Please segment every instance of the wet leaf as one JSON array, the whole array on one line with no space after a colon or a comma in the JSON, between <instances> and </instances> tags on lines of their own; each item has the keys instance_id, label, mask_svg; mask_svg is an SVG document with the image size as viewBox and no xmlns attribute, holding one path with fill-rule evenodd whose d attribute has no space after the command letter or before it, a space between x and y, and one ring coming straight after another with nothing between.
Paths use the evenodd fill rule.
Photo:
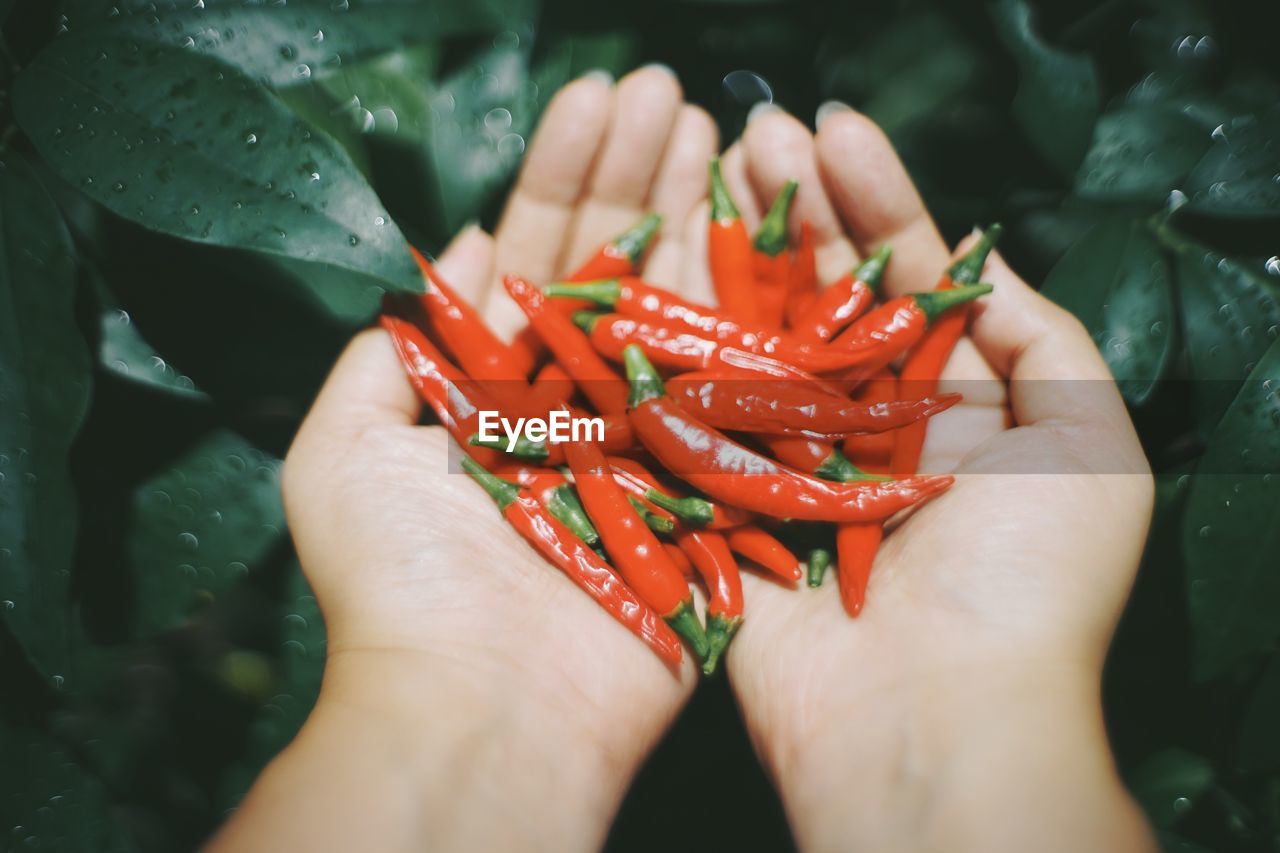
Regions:
<instances>
[{"instance_id":1,"label":"wet leaf","mask_svg":"<svg viewBox=\"0 0 1280 853\"><path fill-rule=\"evenodd\" d=\"M195 400L208 400L208 396L197 388L192 380L164 359L142 336L129 313L118 306L114 296L99 275L94 274L93 281L97 304L99 339L97 358L100 365L113 374L127 380L164 392Z\"/></svg>"},{"instance_id":2,"label":"wet leaf","mask_svg":"<svg viewBox=\"0 0 1280 853\"><path fill-rule=\"evenodd\" d=\"M1129 781L1129 787L1153 824L1162 829L1174 825L1179 817L1191 809L1196 799L1205 793L1214 780L1214 770L1206 758L1182 749L1169 748L1148 757L1135 771Z\"/></svg>"},{"instance_id":3,"label":"wet leaf","mask_svg":"<svg viewBox=\"0 0 1280 853\"><path fill-rule=\"evenodd\" d=\"M135 635L146 637L182 625L196 608L213 600L250 572L282 535L285 525L279 490L280 462L260 452L234 433L219 431L206 438L166 471L145 482L134 492L132 525L129 537L129 554L136 584Z\"/></svg>"},{"instance_id":4,"label":"wet leaf","mask_svg":"<svg viewBox=\"0 0 1280 853\"><path fill-rule=\"evenodd\" d=\"M1280 333L1280 278L1271 283L1261 266L1254 267L1244 261L1226 257L1200 244L1165 230L1175 251L1174 267L1191 374L1195 382L1192 387L1196 403L1196 416L1203 432L1209 434L1238 391L1241 384Z\"/></svg>"},{"instance_id":5,"label":"wet leaf","mask_svg":"<svg viewBox=\"0 0 1280 853\"><path fill-rule=\"evenodd\" d=\"M1280 766L1280 655L1275 655L1264 673L1245 709L1241 722L1236 751L1236 765L1243 770L1250 771Z\"/></svg>"},{"instance_id":6,"label":"wet leaf","mask_svg":"<svg viewBox=\"0 0 1280 853\"><path fill-rule=\"evenodd\" d=\"M1187 178L1185 190L1193 210L1210 214L1234 216L1280 216L1280 108L1259 116L1249 115L1234 118L1215 129L1212 136L1214 143Z\"/></svg>"},{"instance_id":7,"label":"wet leaf","mask_svg":"<svg viewBox=\"0 0 1280 853\"><path fill-rule=\"evenodd\" d=\"M505 25L502 3L393 0L344 7L327 1L306 3L296 0L288 4L199 6L120 16L104 27L102 34L159 43L210 55L272 86L281 87L327 77L340 71L344 65L409 44L458 35L502 30Z\"/></svg>"},{"instance_id":8,"label":"wet leaf","mask_svg":"<svg viewBox=\"0 0 1280 853\"><path fill-rule=\"evenodd\" d=\"M1280 631L1275 615L1280 608L1280 572L1275 556L1280 548L1280 404L1276 392L1280 385L1280 344L1273 342L1240 390L1213 433L1193 479L1183 523L1183 546L1188 564L1189 604L1193 630L1195 676L1201 681L1224 673L1237 661L1274 641Z\"/></svg>"},{"instance_id":9,"label":"wet leaf","mask_svg":"<svg viewBox=\"0 0 1280 853\"><path fill-rule=\"evenodd\" d=\"M1108 222L1096 225L1064 255L1047 276L1041 292L1077 316L1087 326L1129 403L1140 404L1147 400L1167 368L1173 350L1173 305L1167 262L1141 222Z\"/></svg>"},{"instance_id":10,"label":"wet leaf","mask_svg":"<svg viewBox=\"0 0 1280 853\"><path fill-rule=\"evenodd\" d=\"M214 60L178 48L147 46L110 38L56 40L17 79L13 102L20 122L52 168L67 181L114 212L143 226L184 239L250 250L338 268L372 278L391 291L420 291L420 276L404 248L404 238L349 157L331 139L290 114L264 87ZM348 287L316 295L339 316L364 317L377 308L376 292L354 275Z\"/></svg>"},{"instance_id":11,"label":"wet leaf","mask_svg":"<svg viewBox=\"0 0 1280 853\"><path fill-rule=\"evenodd\" d=\"M1089 145L1093 126L1100 104L1098 73L1092 60L1088 55L1069 53L1043 40L1031 26L1031 7L1023 0L995 0L990 6L996 33L1016 60L1019 70L1019 86L1012 105L1013 115L1039 153L1060 171L1068 174L1074 172Z\"/></svg>"},{"instance_id":12,"label":"wet leaf","mask_svg":"<svg viewBox=\"0 0 1280 853\"><path fill-rule=\"evenodd\" d=\"M1076 190L1081 196L1110 200L1163 201L1197 162L1210 142L1210 136L1198 123L1177 110L1160 107L1118 109L1103 116L1095 126L1093 142L1076 176Z\"/></svg>"},{"instance_id":13,"label":"wet leaf","mask_svg":"<svg viewBox=\"0 0 1280 853\"><path fill-rule=\"evenodd\" d=\"M228 770L222 785L226 808L237 806L259 773L296 735L314 705L319 693L327 648L326 630L317 602L296 560L290 563L287 586L280 614L281 638L281 672L270 697L262 704L250 730L249 744L241 761Z\"/></svg>"},{"instance_id":14,"label":"wet leaf","mask_svg":"<svg viewBox=\"0 0 1280 853\"><path fill-rule=\"evenodd\" d=\"M86 412L90 390L90 359L72 314L76 280L71 241L61 215L29 166L16 154L6 151L0 167L0 613L31 661L47 677L64 673L68 664L70 564L76 536L76 498L67 468L69 450Z\"/></svg>"},{"instance_id":15,"label":"wet leaf","mask_svg":"<svg viewBox=\"0 0 1280 853\"><path fill-rule=\"evenodd\" d=\"M75 763L64 748L43 734L28 730L0 726L0 809L0 837L6 838L6 850L94 851L98 853L121 853L135 849L118 827L104 786Z\"/></svg>"}]
</instances>

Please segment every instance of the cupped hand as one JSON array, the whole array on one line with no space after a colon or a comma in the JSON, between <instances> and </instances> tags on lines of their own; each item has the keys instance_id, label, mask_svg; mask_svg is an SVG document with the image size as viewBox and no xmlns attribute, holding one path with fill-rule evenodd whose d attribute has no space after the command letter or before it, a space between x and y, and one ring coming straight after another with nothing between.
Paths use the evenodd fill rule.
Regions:
<instances>
[{"instance_id":1,"label":"cupped hand","mask_svg":"<svg viewBox=\"0 0 1280 853\"><path fill-rule=\"evenodd\" d=\"M384 332L376 328L356 336L337 364L285 460L284 485L288 517L304 570L317 595L330 632L330 656L322 701L348 703L375 715L398 708L423 731L457 722L493 748L478 751L492 761L496 788L527 782L529 790L509 793L502 808L529 810L533 825L508 827L511 832L552 833L550 838L525 837L522 846L591 847L598 843L634 769L679 710L697 681L690 658L675 673L518 537L481 490L450 465L450 439L440 426L418 426L420 408ZM439 257L439 271L508 338L524 321L497 281L506 272L543 282L571 269L650 210L663 214L664 226L646 273L675 287L681 285L685 236L704 191L706 163L717 147L715 126L704 112L683 104L679 84L667 70L650 66L614 84L593 74L567 85L549 105L494 237L470 227ZM565 811L596 822L585 835L571 833ZM462 837L492 839L503 819ZM464 791L454 791L448 802L465 802Z\"/></svg>"},{"instance_id":2,"label":"cupped hand","mask_svg":"<svg viewBox=\"0 0 1280 853\"><path fill-rule=\"evenodd\" d=\"M1087 332L1072 316L1042 298L993 254L983 276L996 290L975 306L970 332L947 364L941 390L960 390L966 401L929 422L921 471L957 473L954 488L907 518L887 536L876 558L864 610L856 620L845 614L832 579L819 589L790 590L757 580L746 588L745 622L728 655L728 671L756 747L780 786L801 846L839 849L864 839L872 849L967 849L961 837L927 839L918 833L943 832L942 812L975 823L993 809L977 792L994 779L1023 786L994 798L1004 821L1023 810L1050 835L1055 815L1088 816L1095 798L1118 795L1098 711L1098 681L1105 652L1132 581L1147 530L1153 491L1148 466L1115 385ZM778 111L758 112L725 164L735 192L755 217L787 178L801 181L792 223L808 219L816 229L821 278L829 282L884 242L895 250L883 281L888 296L932 289L952 256L887 139L867 118L838 107L823 110L815 139L798 121ZM1035 738L1059 739L1075 757L1040 757ZM1037 759L1058 764L1058 785L1038 786ZM1073 787L1071 761L1086 762L1096 785ZM1101 849L1077 834L1070 849ZM960 790L952 800L937 787L948 782Z\"/></svg>"}]
</instances>

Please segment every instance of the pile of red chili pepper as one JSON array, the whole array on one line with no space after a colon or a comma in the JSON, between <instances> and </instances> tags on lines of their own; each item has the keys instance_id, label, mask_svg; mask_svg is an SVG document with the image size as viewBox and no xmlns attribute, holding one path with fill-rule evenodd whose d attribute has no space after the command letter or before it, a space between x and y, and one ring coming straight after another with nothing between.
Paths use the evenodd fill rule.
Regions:
<instances>
[{"instance_id":1,"label":"pile of red chili pepper","mask_svg":"<svg viewBox=\"0 0 1280 853\"><path fill-rule=\"evenodd\" d=\"M886 520L946 490L952 477L915 475L927 418L957 403L961 395L936 393L938 375L965 328L968 305L992 288L976 282L1000 228L994 226L928 290L886 299L878 287L891 252L887 245L828 287L818 287L811 227L801 222L796 246L789 247L787 223L797 184L785 185L754 235L750 236L713 160L710 167L709 266L720 307L697 304L643 280L636 271L661 222L653 214L603 247L567 280L538 285L507 275L505 290L527 316L528 328L509 344L500 339L417 251L427 290L414 305L391 305L381 319L419 396L466 453L461 466L494 499L505 518L530 544L664 659L678 664L685 643L711 674L743 619L743 590L738 562L792 584L821 585L833 551L842 601L850 616L859 615ZM480 412L544 418L559 411L603 420L602 441L482 440ZM706 587L705 622L696 613L690 584Z\"/></svg>"}]
</instances>

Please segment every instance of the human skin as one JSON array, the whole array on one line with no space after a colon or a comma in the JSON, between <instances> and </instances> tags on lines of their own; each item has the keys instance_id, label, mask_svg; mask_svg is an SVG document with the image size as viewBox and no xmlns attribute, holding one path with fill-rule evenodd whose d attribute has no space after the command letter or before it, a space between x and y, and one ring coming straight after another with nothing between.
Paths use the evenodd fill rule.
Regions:
<instances>
[{"instance_id":1,"label":"human skin","mask_svg":"<svg viewBox=\"0 0 1280 853\"><path fill-rule=\"evenodd\" d=\"M925 468L975 474L905 522L886 542L876 565L867 611L855 622L842 615L834 588L789 590L749 577L746 621L727 658L728 673L758 753L778 785L799 844L810 849L1138 849L1150 843L1142 820L1117 782L1099 719L1097 673L1141 548L1151 501L1150 479L1128 420L1090 341L1075 321L1034 294L996 259L987 272L997 291L975 314L972 339L954 357L947 376L989 380L929 430ZM295 742L273 762L211 846L215 849L596 849L641 761L679 712L697 681L691 660L671 671L509 530L483 492L446 466L449 438L440 428L416 426L420 410L382 331L360 333L340 358L287 456L284 478L286 509L303 566L325 616L330 648L320 700ZM667 217L645 277L699 299L711 293L705 270L705 167L717 146L714 126L664 69L647 67L616 84L589 76L563 89L548 109L495 236L468 228L441 257L440 270L507 336L522 324L496 280L505 271L544 281L566 271L651 208ZM750 225L787 176L801 179L796 213L819 229L819 265L826 281L885 239L896 249L885 284L891 294L930 286L949 256L884 137L853 112L827 112L816 139L784 113L758 113L723 163ZM1007 379L1089 378L1108 389L1099 405L1069 411L1044 388ZM1053 474L1005 474L1023 458L1049 459Z\"/></svg>"}]
</instances>

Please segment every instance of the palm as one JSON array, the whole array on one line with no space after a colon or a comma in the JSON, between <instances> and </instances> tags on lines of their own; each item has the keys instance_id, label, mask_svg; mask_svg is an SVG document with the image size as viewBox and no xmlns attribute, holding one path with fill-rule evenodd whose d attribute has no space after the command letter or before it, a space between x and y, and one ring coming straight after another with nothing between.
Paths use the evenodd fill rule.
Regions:
<instances>
[{"instance_id":1,"label":"palm","mask_svg":"<svg viewBox=\"0 0 1280 853\"><path fill-rule=\"evenodd\" d=\"M416 427L418 407L382 332L359 335L339 364L295 444L286 467L286 500L301 558L330 625L332 654L374 649L401 651L452 664L465 680L504 685L526 701L578 722L607 754L639 760L692 690L695 669L688 659L676 675L505 525L488 497L447 462L458 451L441 427ZM678 83L666 72L650 68L633 74L614 87L594 78L576 81L556 96L531 146L521 177L493 239L474 228L461 234L439 260L441 273L483 310L490 325L508 337L524 322L496 281L510 271L540 282L564 272L653 208L667 221L649 271L675 287L681 280L683 226L700 199L705 164L717 146L714 127L704 113L682 105Z\"/></svg>"}]
</instances>

